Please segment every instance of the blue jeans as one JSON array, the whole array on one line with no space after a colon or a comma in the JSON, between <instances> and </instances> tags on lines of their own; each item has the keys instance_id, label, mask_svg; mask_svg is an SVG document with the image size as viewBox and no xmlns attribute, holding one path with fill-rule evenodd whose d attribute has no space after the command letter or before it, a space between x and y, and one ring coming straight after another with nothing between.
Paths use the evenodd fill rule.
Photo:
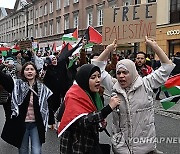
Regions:
<instances>
[{"instance_id":1,"label":"blue jeans","mask_svg":"<svg viewBox=\"0 0 180 154\"><path fill-rule=\"evenodd\" d=\"M31 141L31 154L41 154L41 150L42 144L41 145L39 137L37 127L35 122L29 123L31 122L27 122L26 125L26 129L22 142L21 146L19 150L19 154L29 154L29 138Z\"/></svg>"}]
</instances>

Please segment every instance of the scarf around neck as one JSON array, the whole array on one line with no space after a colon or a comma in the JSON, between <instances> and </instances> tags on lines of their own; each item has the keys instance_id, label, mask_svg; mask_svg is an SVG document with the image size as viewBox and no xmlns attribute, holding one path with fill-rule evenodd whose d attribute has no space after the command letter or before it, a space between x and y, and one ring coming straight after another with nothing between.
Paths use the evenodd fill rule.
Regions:
<instances>
[{"instance_id":1,"label":"scarf around neck","mask_svg":"<svg viewBox=\"0 0 180 154\"><path fill-rule=\"evenodd\" d=\"M12 113L11 117L14 116L16 116L16 118L19 114L19 106L22 104L30 89L30 88L27 82L22 81L24 80L18 79L13 79L14 83L14 88L12 92L11 99L11 107ZM37 81L37 84L38 92L37 92L39 100L40 112L42 116L43 122L46 129L47 130L48 121L49 113L48 104L47 99L52 95L52 91L43 84Z\"/></svg>"}]
</instances>

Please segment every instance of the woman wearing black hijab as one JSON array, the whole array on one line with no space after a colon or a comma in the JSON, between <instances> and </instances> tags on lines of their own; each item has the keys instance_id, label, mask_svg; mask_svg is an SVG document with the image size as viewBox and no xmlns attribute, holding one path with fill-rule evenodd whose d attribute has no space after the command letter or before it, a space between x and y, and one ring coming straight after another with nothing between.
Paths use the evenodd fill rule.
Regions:
<instances>
[{"instance_id":1,"label":"woman wearing black hijab","mask_svg":"<svg viewBox=\"0 0 180 154\"><path fill-rule=\"evenodd\" d=\"M77 73L76 78L76 84L72 85L66 94L65 99L65 110L58 129L58 135L60 138L60 154L90 154L99 142L98 128L98 124L104 120L120 102L119 98L117 96L113 96L110 100L110 104L103 108L102 102L98 93L100 86L100 70L97 66L90 64L84 64Z\"/></svg>"}]
</instances>

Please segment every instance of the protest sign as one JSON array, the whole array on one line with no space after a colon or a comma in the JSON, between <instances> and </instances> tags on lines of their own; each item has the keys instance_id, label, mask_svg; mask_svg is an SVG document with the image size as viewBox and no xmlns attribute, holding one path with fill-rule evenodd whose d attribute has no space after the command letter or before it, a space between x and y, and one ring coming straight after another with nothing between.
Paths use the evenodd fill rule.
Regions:
<instances>
[{"instance_id":1,"label":"protest sign","mask_svg":"<svg viewBox=\"0 0 180 154\"><path fill-rule=\"evenodd\" d=\"M117 39L117 43L120 44L138 42L144 41L145 36L153 37L153 39L156 35L156 20L157 4L155 3L146 3L148 4L135 5L125 6L117 8L110 8L104 9L104 18L102 32L103 40L103 44L106 45L110 44L115 39Z\"/></svg>"},{"instance_id":2,"label":"protest sign","mask_svg":"<svg viewBox=\"0 0 180 154\"><path fill-rule=\"evenodd\" d=\"M28 48L32 48L32 41L30 40L26 40L22 41L19 41L18 43L20 47L21 50L26 50Z\"/></svg>"}]
</instances>

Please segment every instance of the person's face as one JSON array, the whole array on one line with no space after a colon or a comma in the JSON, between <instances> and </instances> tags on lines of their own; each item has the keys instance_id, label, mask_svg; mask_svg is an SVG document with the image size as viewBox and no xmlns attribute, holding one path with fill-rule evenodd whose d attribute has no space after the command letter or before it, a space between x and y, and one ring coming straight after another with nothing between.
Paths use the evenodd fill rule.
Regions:
<instances>
[{"instance_id":1,"label":"person's face","mask_svg":"<svg viewBox=\"0 0 180 154\"><path fill-rule=\"evenodd\" d=\"M57 58L55 57L53 57L51 61L52 61L52 65L57 65Z\"/></svg>"},{"instance_id":2,"label":"person's face","mask_svg":"<svg viewBox=\"0 0 180 154\"><path fill-rule=\"evenodd\" d=\"M40 57L41 57L41 52L37 52L37 56Z\"/></svg>"},{"instance_id":3,"label":"person's face","mask_svg":"<svg viewBox=\"0 0 180 154\"><path fill-rule=\"evenodd\" d=\"M18 53L16 57L19 58L21 58L22 57L21 53Z\"/></svg>"},{"instance_id":4,"label":"person's face","mask_svg":"<svg viewBox=\"0 0 180 154\"><path fill-rule=\"evenodd\" d=\"M36 71L34 67L31 65L27 65L24 71L24 75L27 80L34 80L36 75Z\"/></svg>"},{"instance_id":5,"label":"person's face","mask_svg":"<svg viewBox=\"0 0 180 154\"><path fill-rule=\"evenodd\" d=\"M136 61L135 61L137 65L141 67L143 65L146 63L145 55L143 54L137 54L136 59Z\"/></svg>"},{"instance_id":6,"label":"person's face","mask_svg":"<svg viewBox=\"0 0 180 154\"><path fill-rule=\"evenodd\" d=\"M118 81L122 89L123 87L123 89L129 87L131 83L131 80L129 71L122 68L121 68L117 71L116 76Z\"/></svg>"},{"instance_id":7,"label":"person's face","mask_svg":"<svg viewBox=\"0 0 180 154\"><path fill-rule=\"evenodd\" d=\"M92 92L99 92L100 86L100 78L101 76L99 72L97 71L95 72L90 76L89 81L89 87Z\"/></svg>"}]
</instances>

